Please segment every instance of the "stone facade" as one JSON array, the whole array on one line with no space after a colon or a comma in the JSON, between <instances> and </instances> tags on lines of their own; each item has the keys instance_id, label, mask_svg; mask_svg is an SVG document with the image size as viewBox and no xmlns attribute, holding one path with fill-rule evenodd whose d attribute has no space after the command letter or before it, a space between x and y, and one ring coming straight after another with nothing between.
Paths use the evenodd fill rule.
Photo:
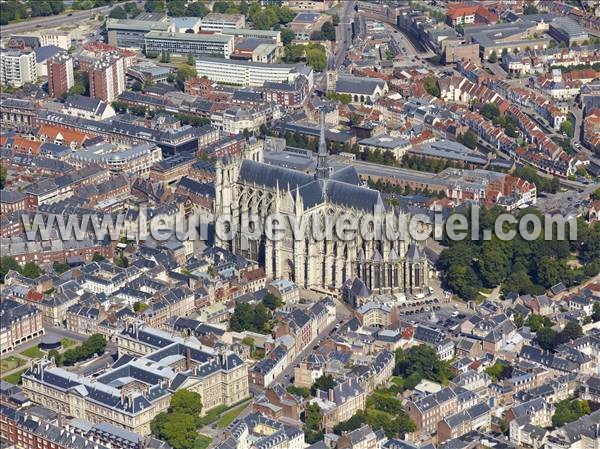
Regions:
<instances>
[{"instance_id":1,"label":"stone facade","mask_svg":"<svg viewBox=\"0 0 600 449\"><path fill-rule=\"evenodd\" d=\"M328 292L333 288L340 288L348 278L361 277L371 292L382 293L424 290L428 284L427 258L409 238L390 240L384 231L379 239L363 238L360 231L350 240L340 238L335 229L330 238L318 238L318 232L343 216L351 216L358 220L369 213L381 220L383 226L398 226L399 221L410 218L401 212L397 214L386 208L379 192L365 187L352 166L335 171L328 164L324 124L322 118L317 171L315 176L284 168L269 165L262 162L262 149L256 149L240 158L217 164L216 183L216 215L231 218L223 221L224 229L234 231L234 238L223 238L224 232L217 236L217 245L249 259L258 261L270 278L291 280L302 288ZM267 239L263 227L259 236L248 231L248 217L258 217L258 223L263 225L268 222L267 218L275 214L282 218L284 239ZM306 224L303 235L293 231Z\"/></svg>"}]
</instances>

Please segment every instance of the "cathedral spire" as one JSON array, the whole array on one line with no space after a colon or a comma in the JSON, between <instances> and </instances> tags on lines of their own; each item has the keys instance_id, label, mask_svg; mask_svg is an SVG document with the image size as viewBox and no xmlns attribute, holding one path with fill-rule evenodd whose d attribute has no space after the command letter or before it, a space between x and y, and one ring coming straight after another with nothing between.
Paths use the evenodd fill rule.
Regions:
<instances>
[{"instance_id":1,"label":"cathedral spire","mask_svg":"<svg viewBox=\"0 0 600 449\"><path fill-rule=\"evenodd\" d=\"M320 115L320 137L318 151L317 162L317 166L315 175L317 179L327 179L329 176L328 155L328 151L325 136L325 115L323 110L321 110Z\"/></svg>"}]
</instances>

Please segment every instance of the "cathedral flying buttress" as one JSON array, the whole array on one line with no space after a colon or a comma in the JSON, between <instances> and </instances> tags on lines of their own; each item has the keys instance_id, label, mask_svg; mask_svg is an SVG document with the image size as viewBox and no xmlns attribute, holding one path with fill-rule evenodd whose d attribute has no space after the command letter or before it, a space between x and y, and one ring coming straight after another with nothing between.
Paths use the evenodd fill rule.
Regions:
<instances>
[{"instance_id":1,"label":"cathedral flying buttress","mask_svg":"<svg viewBox=\"0 0 600 449\"><path fill-rule=\"evenodd\" d=\"M379 238L368 238L360 232L353 233L353 238L345 238L330 227L342 217L353 217L358 220L368 215L378 216L383 225L397 230L401 223L408 222L409 217L386 206L379 192L364 186L354 167L348 166L334 171L329 164L324 121L322 116L316 174L312 175L267 164L262 161L262 147L253 146L239 158L222 160L217 163L216 184L216 216L228 216L231 221L227 226L236 230L230 238L216 238L216 245L229 250L241 256L258 262L271 279L289 279L303 288L330 293L342 287L346 281L360 278L372 293L419 292L428 286L428 262L423 250L406 233L400 238L391 237L385 232L380 233ZM274 213L281 218L280 230L282 238L270 239L264 225Z\"/></svg>"}]
</instances>

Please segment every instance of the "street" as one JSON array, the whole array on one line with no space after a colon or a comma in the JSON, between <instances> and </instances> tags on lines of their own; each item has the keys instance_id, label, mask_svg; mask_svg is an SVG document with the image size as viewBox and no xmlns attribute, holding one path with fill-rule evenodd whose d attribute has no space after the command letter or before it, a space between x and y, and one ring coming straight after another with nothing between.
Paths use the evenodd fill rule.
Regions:
<instances>
[{"instance_id":1,"label":"street","mask_svg":"<svg viewBox=\"0 0 600 449\"><path fill-rule=\"evenodd\" d=\"M90 18L97 14L104 14L109 12L112 6L103 6L105 7L94 8L89 10L79 11L75 11L71 13L54 16L43 17L31 19L21 22L6 25L2 27L2 37L24 32L52 28L85 20Z\"/></svg>"},{"instance_id":2,"label":"street","mask_svg":"<svg viewBox=\"0 0 600 449\"><path fill-rule=\"evenodd\" d=\"M343 62L352 41L352 26L354 11L355 1L346 1L344 4L338 28L338 40L336 44L336 51L334 61L336 67L340 67Z\"/></svg>"}]
</instances>

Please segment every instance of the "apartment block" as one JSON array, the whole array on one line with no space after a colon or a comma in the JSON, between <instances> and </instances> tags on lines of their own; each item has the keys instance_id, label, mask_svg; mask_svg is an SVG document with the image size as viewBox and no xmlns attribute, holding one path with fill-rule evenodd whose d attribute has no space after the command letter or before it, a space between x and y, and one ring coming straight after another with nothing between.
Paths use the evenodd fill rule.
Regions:
<instances>
[{"instance_id":1,"label":"apartment block","mask_svg":"<svg viewBox=\"0 0 600 449\"><path fill-rule=\"evenodd\" d=\"M49 96L54 97L59 97L69 90L74 84L73 63L73 59L70 55L62 53L51 58L47 61L48 83L48 88Z\"/></svg>"},{"instance_id":2,"label":"apartment block","mask_svg":"<svg viewBox=\"0 0 600 449\"><path fill-rule=\"evenodd\" d=\"M44 331L42 321L42 315L40 311L32 305L19 303L10 299L5 299L0 305L0 346L2 354L13 350L15 346L37 337L43 335Z\"/></svg>"},{"instance_id":3,"label":"apartment block","mask_svg":"<svg viewBox=\"0 0 600 449\"><path fill-rule=\"evenodd\" d=\"M90 97L96 97L108 102L112 101L124 91L126 86L125 81L125 71L123 59L120 55L110 54L100 60L95 61L89 68L89 81Z\"/></svg>"},{"instance_id":4,"label":"apartment block","mask_svg":"<svg viewBox=\"0 0 600 449\"><path fill-rule=\"evenodd\" d=\"M34 51L0 50L0 85L9 85L13 87L20 87L27 83L34 83L37 79L36 57Z\"/></svg>"}]
</instances>

